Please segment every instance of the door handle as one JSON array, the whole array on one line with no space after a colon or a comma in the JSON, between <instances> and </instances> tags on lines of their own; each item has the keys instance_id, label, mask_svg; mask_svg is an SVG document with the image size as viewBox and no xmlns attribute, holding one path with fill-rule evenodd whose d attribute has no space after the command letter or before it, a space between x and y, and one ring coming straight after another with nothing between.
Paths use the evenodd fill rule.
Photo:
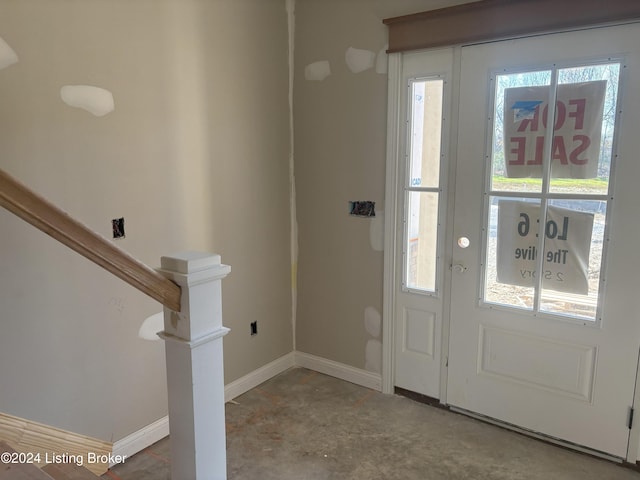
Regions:
<instances>
[{"instance_id":1,"label":"door handle","mask_svg":"<svg viewBox=\"0 0 640 480\"><path fill-rule=\"evenodd\" d=\"M453 264L451 267L454 272L462 274L466 272L468 269L467 267L461 264Z\"/></svg>"}]
</instances>

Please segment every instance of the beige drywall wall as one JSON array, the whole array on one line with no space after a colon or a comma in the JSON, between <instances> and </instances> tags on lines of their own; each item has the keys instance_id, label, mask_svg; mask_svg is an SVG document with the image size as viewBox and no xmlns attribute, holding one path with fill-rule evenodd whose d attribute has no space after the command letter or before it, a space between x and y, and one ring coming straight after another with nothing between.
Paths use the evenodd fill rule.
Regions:
<instances>
[{"instance_id":1,"label":"beige drywall wall","mask_svg":"<svg viewBox=\"0 0 640 480\"><path fill-rule=\"evenodd\" d=\"M111 218L125 217L126 238L116 244L152 267L159 265L160 256L183 250L218 252L233 271L223 283L224 322L232 331L225 339L225 378L229 383L292 350L290 266L287 16L283 0L9 0L0 2L0 36L18 54L19 62L0 70L0 166L104 236L111 237ZM2 412L109 441L116 441L167 414L163 343L139 340L137 331L146 317L162 310L159 305L5 211L0 211L0 404ZM59 93L63 85L93 85L112 92L116 110L101 117L63 103ZM258 319L259 336L250 338L249 323Z\"/></svg>"},{"instance_id":2,"label":"beige drywall wall","mask_svg":"<svg viewBox=\"0 0 640 480\"><path fill-rule=\"evenodd\" d=\"M378 53L387 43L387 31L382 19L448 6L463 1L411 0L296 0L295 79L294 90L295 162L299 235L298 298L296 337L296 349L359 368L379 372L381 368L379 337L374 337L375 313L382 312L383 254L379 248L381 230L378 225L371 231L371 220L348 216L348 201L353 200L375 200L377 213L384 213L387 83L386 74L377 72L375 67L356 73L346 64L346 52L350 48ZM367 52L356 52L358 58L366 59ZM327 76L326 61L331 74Z\"/></svg>"},{"instance_id":3,"label":"beige drywall wall","mask_svg":"<svg viewBox=\"0 0 640 480\"><path fill-rule=\"evenodd\" d=\"M374 200L379 213L383 207L384 193L386 110L386 76L372 69L353 74L345 62L346 52L350 47L378 52L386 44L386 28L369 7L370 2L298 0L296 5L295 73L294 94L295 162L299 239L297 333L296 342L298 350L360 368L365 368L365 349L368 337L364 324L364 310L371 305L381 312L383 253L372 248L369 233L371 220L348 216L349 200ZM322 81L306 80L305 67L319 61L329 61L331 74Z\"/></svg>"}]
</instances>

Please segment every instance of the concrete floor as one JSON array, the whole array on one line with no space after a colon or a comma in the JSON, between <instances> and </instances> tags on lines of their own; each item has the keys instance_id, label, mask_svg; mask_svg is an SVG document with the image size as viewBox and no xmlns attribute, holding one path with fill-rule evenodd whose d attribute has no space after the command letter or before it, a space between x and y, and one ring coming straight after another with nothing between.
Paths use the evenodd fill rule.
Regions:
<instances>
[{"instance_id":1,"label":"concrete floor","mask_svg":"<svg viewBox=\"0 0 640 480\"><path fill-rule=\"evenodd\" d=\"M298 368L290 370L237 398L226 405L228 472L228 480L343 480L348 479L379 480L478 480L491 479L532 480L640 480L640 473L612 463L550 445L473 419L397 396L390 396L308 370ZM170 454L168 440L164 439L116 467L101 478L112 480L169 480Z\"/></svg>"}]
</instances>

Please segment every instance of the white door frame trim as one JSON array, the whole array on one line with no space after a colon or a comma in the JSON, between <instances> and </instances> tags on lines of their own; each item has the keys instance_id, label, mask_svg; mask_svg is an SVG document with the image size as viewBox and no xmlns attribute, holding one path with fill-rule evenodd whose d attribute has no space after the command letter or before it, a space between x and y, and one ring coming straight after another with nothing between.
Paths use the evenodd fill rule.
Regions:
<instances>
[{"instance_id":1,"label":"white door frame trim","mask_svg":"<svg viewBox=\"0 0 640 480\"><path fill-rule=\"evenodd\" d=\"M383 299L382 392L388 394L394 393L395 379L395 330L394 325L396 274L397 262L396 249L397 199L399 158L401 145L400 141L400 104L401 92L400 85L402 65L402 53L394 53L389 55L388 62L388 102L385 201L384 274L383 289Z\"/></svg>"},{"instance_id":2,"label":"white door frame trim","mask_svg":"<svg viewBox=\"0 0 640 480\"><path fill-rule=\"evenodd\" d=\"M445 226L443 252L445 257L443 277L442 294L441 344L440 387L440 404L447 404L448 380L448 366L450 331L450 323L452 272L454 241L453 229L454 225L455 193L458 145L458 130L461 71L462 47L458 46L452 48L453 55L452 62L450 94L450 106L448 127L449 131L448 139L447 174L445 188L447 210L444 218Z\"/></svg>"}]
</instances>

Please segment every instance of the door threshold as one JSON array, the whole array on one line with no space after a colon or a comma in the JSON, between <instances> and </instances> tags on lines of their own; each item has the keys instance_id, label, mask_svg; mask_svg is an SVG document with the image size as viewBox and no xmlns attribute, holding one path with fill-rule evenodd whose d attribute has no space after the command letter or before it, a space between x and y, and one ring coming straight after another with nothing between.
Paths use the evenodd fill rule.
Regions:
<instances>
[{"instance_id":1,"label":"door threshold","mask_svg":"<svg viewBox=\"0 0 640 480\"><path fill-rule=\"evenodd\" d=\"M442 409L449 410L449 406L440 402L440 400L436 398L409 390L395 386L394 389L394 393L397 395L402 396L414 401L425 404Z\"/></svg>"},{"instance_id":2,"label":"door threshold","mask_svg":"<svg viewBox=\"0 0 640 480\"><path fill-rule=\"evenodd\" d=\"M610 454L593 449L571 442L560 439L527 429L464 409L449 405L448 407L450 411L464 415L496 426L508 430L563 448L592 456L625 466L629 465L624 459Z\"/></svg>"}]
</instances>

